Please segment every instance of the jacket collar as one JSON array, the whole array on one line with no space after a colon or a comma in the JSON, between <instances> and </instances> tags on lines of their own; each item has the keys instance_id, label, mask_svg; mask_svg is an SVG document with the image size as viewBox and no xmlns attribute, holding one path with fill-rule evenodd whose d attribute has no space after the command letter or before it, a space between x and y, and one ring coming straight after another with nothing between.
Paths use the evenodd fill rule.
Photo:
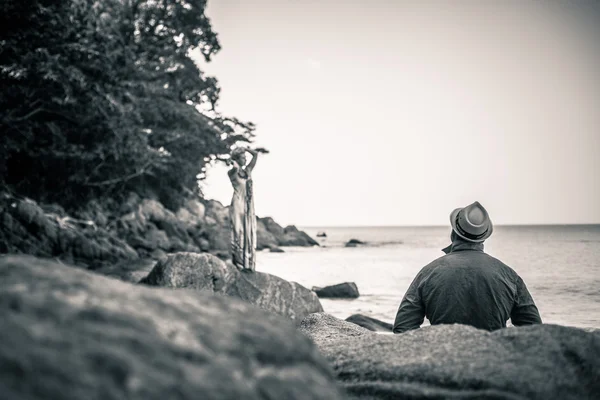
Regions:
<instances>
[{"instance_id":1,"label":"jacket collar","mask_svg":"<svg viewBox=\"0 0 600 400\"><path fill-rule=\"evenodd\" d=\"M455 237L451 244L442 250L443 252L447 254L455 252L464 251L478 251L483 252L484 248L483 242L479 243L470 242L463 239L459 237Z\"/></svg>"}]
</instances>

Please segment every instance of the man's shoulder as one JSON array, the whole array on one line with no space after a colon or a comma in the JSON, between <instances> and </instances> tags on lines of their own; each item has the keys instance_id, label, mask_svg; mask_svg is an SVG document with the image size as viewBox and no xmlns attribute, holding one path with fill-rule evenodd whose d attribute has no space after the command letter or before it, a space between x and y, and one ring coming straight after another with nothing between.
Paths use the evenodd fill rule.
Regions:
<instances>
[{"instance_id":1,"label":"man's shoulder","mask_svg":"<svg viewBox=\"0 0 600 400\"><path fill-rule=\"evenodd\" d=\"M448 264L449 259L448 261L447 256L450 254L446 254L434 260L422 268L419 274L425 274L430 272L436 269L437 268L445 265Z\"/></svg>"},{"instance_id":2,"label":"man's shoulder","mask_svg":"<svg viewBox=\"0 0 600 400\"><path fill-rule=\"evenodd\" d=\"M508 265L499 259L490 255L486 253L483 253L489 261L490 260L496 266L512 274L517 275L516 271Z\"/></svg>"},{"instance_id":3,"label":"man's shoulder","mask_svg":"<svg viewBox=\"0 0 600 400\"><path fill-rule=\"evenodd\" d=\"M435 269L437 266L444 265L453 265L464 262L465 258L470 259L476 262L483 262L486 266L503 270L506 274L517 276L519 275L512 268L502 261L495 257L484 252L469 252L466 251L462 252L457 252L444 255L435 260L423 268Z\"/></svg>"}]
</instances>

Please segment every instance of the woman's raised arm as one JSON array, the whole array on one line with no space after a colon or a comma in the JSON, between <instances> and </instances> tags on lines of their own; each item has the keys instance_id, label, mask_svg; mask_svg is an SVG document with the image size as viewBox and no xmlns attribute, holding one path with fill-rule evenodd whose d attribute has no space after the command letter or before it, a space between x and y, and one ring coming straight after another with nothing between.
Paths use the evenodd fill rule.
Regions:
<instances>
[{"instance_id":1,"label":"woman's raised arm","mask_svg":"<svg viewBox=\"0 0 600 400\"><path fill-rule=\"evenodd\" d=\"M249 174L250 173L251 173L256 163L258 157L258 153L265 153L265 154L269 153L269 151L263 148L258 148L254 149L247 149L248 152L252 155L252 159L251 161L246 168Z\"/></svg>"},{"instance_id":2,"label":"woman's raised arm","mask_svg":"<svg viewBox=\"0 0 600 400\"><path fill-rule=\"evenodd\" d=\"M257 161L258 152L255 150L251 149L247 149L247 152L251 154L252 155L252 159L245 169L246 170L248 174L250 174L255 166Z\"/></svg>"}]
</instances>

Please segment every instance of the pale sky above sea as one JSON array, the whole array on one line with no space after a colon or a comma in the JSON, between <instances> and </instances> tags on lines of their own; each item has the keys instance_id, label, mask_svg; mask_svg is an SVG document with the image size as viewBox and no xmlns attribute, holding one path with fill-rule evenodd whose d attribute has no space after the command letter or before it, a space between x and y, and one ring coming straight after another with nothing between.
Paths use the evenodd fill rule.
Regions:
<instances>
[{"instance_id":1,"label":"pale sky above sea","mask_svg":"<svg viewBox=\"0 0 600 400\"><path fill-rule=\"evenodd\" d=\"M219 108L223 113L257 123L257 145L267 147L271 153L260 157L254 173L256 215L273 217L280 223L304 226L447 225L451 210L478 200L487 208L495 224L600 223L600 2L566 1L395 1L209 0L207 11L223 48L210 64L202 63L200 68L219 79L222 90ZM203 188L206 196L229 204L232 192L224 165L211 168Z\"/></svg>"}]
</instances>

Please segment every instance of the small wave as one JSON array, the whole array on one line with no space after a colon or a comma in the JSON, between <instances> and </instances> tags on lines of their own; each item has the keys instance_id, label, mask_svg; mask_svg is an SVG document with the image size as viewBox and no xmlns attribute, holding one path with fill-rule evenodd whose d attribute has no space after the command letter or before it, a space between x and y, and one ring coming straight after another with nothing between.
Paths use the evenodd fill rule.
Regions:
<instances>
[{"instance_id":1,"label":"small wave","mask_svg":"<svg viewBox=\"0 0 600 400\"><path fill-rule=\"evenodd\" d=\"M361 248L386 247L403 245L406 243L402 241L391 241L369 242L363 242L362 244L358 244L351 246L346 246L347 242L328 243L323 241L324 242L320 242L320 248L348 248L352 249Z\"/></svg>"},{"instance_id":2,"label":"small wave","mask_svg":"<svg viewBox=\"0 0 600 400\"><path fill-rule=\"evenodd\" d=\"M384 242L378 242L373 244L374 247L391 246L397 245L401 245L405 244L404 241L386 241Z\"/></svg>"}]
</instances>

